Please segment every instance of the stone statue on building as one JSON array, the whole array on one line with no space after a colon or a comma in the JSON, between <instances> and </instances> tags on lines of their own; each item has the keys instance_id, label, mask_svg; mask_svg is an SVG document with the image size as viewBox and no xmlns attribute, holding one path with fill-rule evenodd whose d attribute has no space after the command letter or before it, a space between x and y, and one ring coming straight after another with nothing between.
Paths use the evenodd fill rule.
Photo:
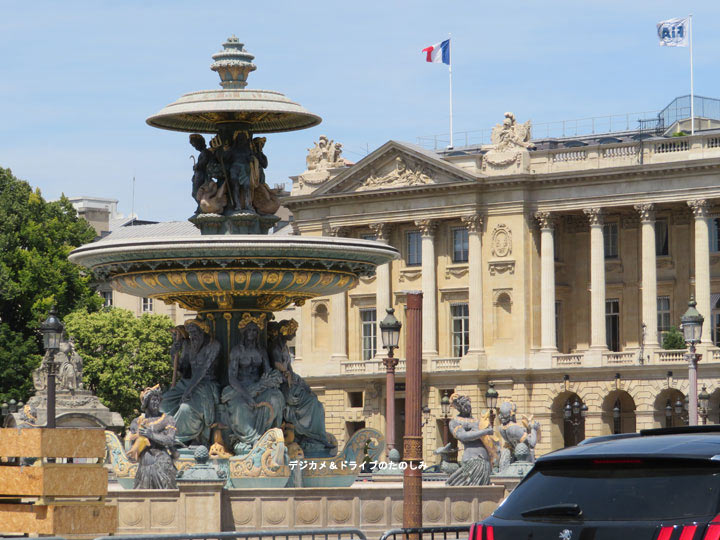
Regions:
<instances>
[{"instance_id":1,"label":"stone statue on building","mask_svg":"<svg viewBox=\"0 0 720 540\"><path fill-rule=\"evenodd\" d=\"M498 419L500 423L499 431L504 443L500 453L499 470L500 475L524 476L535 461L535 447L540 437L540 423L524 416L519 423L516 419L516 406L509 402L503 402L499 408Z\"/></svg>"},{"instance_id":2,"label":"stone statue on building","mask_svg":"<svg viewBox=\"0 0 720 540\"><path fill-rule=\"evenodd\" d=\"M470 399L466 396L461 396L454 394L451 398L451 403L458 411L458 415L450 421L449 427L454 437L463 444L464 450L460 466L456 471L451 474L446 483L450 486L488 485L493 463L497 458L496 439L493 434L493 429L489 424L489 414L485 414L479 420L473 417Z\"/></svg>"},{"instance_id":3,"label":"stone statue on building","mask_svg":"<svg viewBox=\"0 0 720 540\"><path fill-rule=\"evenodd\" d=\"M271 366L270 361L265 345L259 340L267 322L265 313L256 316L245 312L237 326L241 330L239 342L231 349L229 356L228 377L229 385L222 390L221 401L224 409L222 423L230 428L230 442L236 455L244 455L250 452L253 446L265 432L272 428L281 428L285 406L285 399L280 388L284 380L281 372Z\"/></svg>"},{"instance_id":4,"label":"stone statue on building","mask_svg":"<svg viewBox=\"0 0 720 540\"><path fill-rule=\"evenodd\" d=\"M332 140L329 140L327 136L321 135L315 143L313 148L308 149L308 154L306 158L307 171L318 170L325 170L330 168L343 167L345 162L341 160L342 147L342 143L336 143Z\"/></svg>"},{"instance_id":5,"label":"stone statue on building","mask_svg":"<svg viewBox=\"0 0 720 540\"><path fill-rule=\"evenodd\" d=\"M534 147L530 141L531 135L531 122L527 121L522 124L518 123L513 113L506 111L502 124L497 124L493 129L491 135L492 148L482 157L482 170L487 173L500 172L507 173L515 171L529 171L530 160L528 150Z\"/></svg>"},{"instance_id":6,"label":"stone statue on building","mask_svg":"<svg viewBox=\"0 0 720 540\"><path fill-rule=\"evenodd\" d=\"M325 411L323 405L304 379L292 370L291 362L292 358L289 352L287 343L294 338L298 325L295 320L284 320L277 323L272 321L268 326L268 352L272 366L283 374L284 380L281 388L286 402L284 413L284 418L286 425L292 425L294 432L294 440L301 448L305 457L329 457L335 455L337 451L337 441L326 431L325 422Z\"/></svg>"},{"instance_id":7,"label":"stone statue on building","mask_svg":"<svg viewBox=\"0 0 720 540\"><path fill-rule=\"evenodd\" d=\"M197 443L207 445L211 442L211 427L215 421L215 407L219 403L220 387L216 379L216 364L221 348L220 343L211 337L208 321L195 318L185 323L186 339L182 333L176 331L174 341L170 352L172 356L179 351L178 364L179 379L174 387L170 388L163 396L161 409L164 413L173 416L177 431L177 440L185 444Z\"/></svg>"},{"instance_id":8,"label":"stone statue on building","mask_svg":"<svg viewBox=\"0 0 720 540\"><path fill-rule=\"evenodd\" d=\"M132 441L132 446L127 456L138 462L138 467L134 482L134 489L175 489L177 472L174 462L176 455L176 442L175 438L176 430L174 418L160 411L162 398L159 386L147 388L141 393L141 406L143 413L131 422L128 440Z\"/></svg>"}]
</instances>

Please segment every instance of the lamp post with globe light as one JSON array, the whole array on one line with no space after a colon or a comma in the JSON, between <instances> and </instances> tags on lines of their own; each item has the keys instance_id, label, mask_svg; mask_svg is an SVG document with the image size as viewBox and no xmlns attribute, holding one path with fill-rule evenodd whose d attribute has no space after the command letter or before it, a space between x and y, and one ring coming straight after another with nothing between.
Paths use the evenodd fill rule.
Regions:
<instances>
[{"instance_id":1,"label":"lamp post with globe light","mask_svg":"<svg viewBox=\"0 0 720 540\"><path fill-rule=\"evenodd\" d=\"M580 425L583 425L589 409L585 403L581 403L577 396L572 402L568 399L564 408L564 415L566 422L570 424L573 428L575 445L578 443Z\"/></svg>"},{"instance_id":2,"label":"lamp post with globe light","mask_svg":"<svg viewBox=\"0 0 720 540\"><path fill-rule=\"evenodd\" d=\"M704 317L697 311L694 297L691 296L687 310L681 318L681 323L684 339L688 347L688 351L685 356L688 361L689 396L688 415L689 425L694 426L698 424L697 365L700 359L700 355L696 353L695 345L700 342Z\"/></svg>"},{"instance_id":3,"label":"lamp post with globe light","mask_svg":"<svg viewBox=\"0 0 720 540\"><path fill-rule=\"evenodd\" d=\"M490 417L489 418L491 428L494 428L495 412L499 395L497 391L494 386L493 382L488 382L488 388L485 394L486 404L489 410Z\"/></svg>"},{"instance_id":4,"label":"lamp post with globe light","mask_svg":"<svg viewBox=\"0 0 720 540\"><path fill-rule=\"evenodd\" d=\"M386 370L386 443L388 452L395 448L395 370L398 363L398 359L394 357L394 349L398 347L400 332L402 323L395 318L393 308L388 308L386 317L379 323L383 348L388 349L388 356L382 360Z\"/></svg>"},{"instance_id":5,"label":"lamp post with globe light","mask_svg":"<svg viewBox=\"0 0 720 540\"><path fill-rule=\"evenodd\" d=\"M40 326L40 331L43 336L43 343L48 356L46 363L47 369L47 417L46 428L56 428L56 367L55 356L58 351L64 328L63 324L58 319L54 308L52 308L47 319Z\"/></svg>"},{"instance_id":6,"label":"lamp post with globe light","mask_svg":"<svg viewBox=\"0 0 720 540\"><path fill-rule=\"evenodd\" d=\"M710 394L708 393L705 385L703 385L701 392L697 395L698 403L698 413L702 418L702 424L706 426L709 413Z\"/></svg>"}]
</instances>

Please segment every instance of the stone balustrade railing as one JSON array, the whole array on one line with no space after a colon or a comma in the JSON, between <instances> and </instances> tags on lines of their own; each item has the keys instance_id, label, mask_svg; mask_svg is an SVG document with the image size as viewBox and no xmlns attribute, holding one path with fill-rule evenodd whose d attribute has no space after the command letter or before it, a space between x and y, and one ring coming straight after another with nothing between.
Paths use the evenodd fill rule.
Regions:
<instances>
[{"instance_id":1,"label":"stone balustrade railing","mask_svg":"<svg viewBox=\"0 0 720 540\"><path fill-rule=\"evenodd\" d=\"M684 354L685 356L687 350L656 350L654 353L654 361L657 363L685 362Z\"/></svg>"},{"instance_id":2,"label":"stone balustrade railing","mask_svg":"<svg viewBox=\"0 0 720 540\"><path fill-rule=\"evenodd\" d=\"M553 367L582 366L584 354L582 353L575 353L571 354L554 354L552 357L553 363Z\"/></svg>"},{"instance_id":3,"label":"stone balustrade railing","mask_svg":"<svg viewBox=\"0 0 720 540\"><path fill-rule=\"evenodd\" d=\"M629 352L609 352L603 354L603 364L608 365L630 365L638 363L638 353L633 351Z\"/></svg>"},{"instance_id":4,"label":"stone balustrade railing","mask_svg":"<svg viewBox=\"0 0 720 540\"><path fill-rule=\"evenodd\" d=\"M432 360L432 364L433 370L438 371L452 371L460 369L460 357L455 357L453 358L437 358Z\"/></svg>"},{"instance_id":5,"label":"stone balustrade railing","mask_svg":"<svg viewBox=\"0 0 720 540\"><path fill-rule=\"evenodd\" d=\"M531 152L531 170L535 173L549 173L562 171L619 167L642 163L649 164L715 157L720 157L720 135L700 135L671 138L655 141L640 141L636 143L621 143L607 144L577 148L565 148Z\"/></svg>"}]
</instances>

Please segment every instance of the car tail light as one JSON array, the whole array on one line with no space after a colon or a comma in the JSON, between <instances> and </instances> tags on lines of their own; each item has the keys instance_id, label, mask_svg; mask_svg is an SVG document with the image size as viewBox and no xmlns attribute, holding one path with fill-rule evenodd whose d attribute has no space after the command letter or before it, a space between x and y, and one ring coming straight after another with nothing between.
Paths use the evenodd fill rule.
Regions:
<instances>
[{"instance_id":1,"label":"car tail light","mask_svg":"<svg viewBox=\"0 0 720 540\"><path fill-rule=\"evenodd\" d=\"M679 526L665 526L661 528L656 540L696 540L695 535L698 528L698 524L689 524L691 525ZM677 531L679 531L679 535L678 537ZM707 540L707 536L703 539ZM716 538L715 540L720 540Z\"/></svg>"},{"instance_id":2,"label":"car tail light","mask_svg":"<svg viewBox=\"0 0 720 540\"><path fill-rule=\"evenodd\" d=\"M493 526L489 525L483 525L482 523L479 523L471 525L469 533L469 540L495 540L494 535L494 530Z\"/></svg>"},{"instance_id":3,"label":"car tail light","mask_svg":"<svg viewBox=\"0 0 720 540\"><path fill-rule=\"evenodd\" d=\"M714 518L708 526L704 535L703 540L720 540L720 514Z\"/></svg>"},{"instance_id":4,"label":"car tail light","mask_svg":"<svg viewBox=\"0 0 720 540\"><path fill-rule=\"evenodd\" d=\"M697 529L697 525L687 525L683 527L679 540L693 540L695 536L695 533Z\"/></svg>"},{"instance_id":5,"label":"car tail light","mask_svg":"<svg viewBox=\"0 0 720 540\"><path fill-rule=\"evenodd\" d=\"M671 537L675 529L675 527L671 526L664 526L666 527L662 527L658 535L656 540L670 540Z\"/></svg>"}]
</instances>

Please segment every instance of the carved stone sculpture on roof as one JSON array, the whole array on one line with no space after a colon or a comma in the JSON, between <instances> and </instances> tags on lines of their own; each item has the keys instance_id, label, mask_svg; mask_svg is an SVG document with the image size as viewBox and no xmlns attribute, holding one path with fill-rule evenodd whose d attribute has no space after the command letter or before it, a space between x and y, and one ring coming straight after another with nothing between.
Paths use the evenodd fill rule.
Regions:
<instances>
[{"instance_id":1,"label":"carved stone sculpture on roof","mask_svg":"<svg viewBox=\"0 0 720 540\"><path fill-rule=\"evenodd\" d=\"M306 158L307 171L318 170L325 170L331 168L342 167L346 164L341 160L342 144L328 139L326 135L321 135L318 141L314 142L313 148L308 149L308 154Z\"/></svg>"},{"instance_id":2,"label":"carved stone sculpture on roof","mask_svg":"<svg viewBox=\"0 0 720 540\"><path fill-rule=\"evenodd\" d=\"M528 171L530 163L528 150L534 147L530 141L531 133L531 120L522 124L518 123L513 113L506 111L502 124L496 124L491 133L492 148L483 156L482 166L483 172L503 172L507 173Z\"/></svg>"},{"instance_id":3,"label":"carved stone sculpture on roof","mask_svg":"<svg viewBox=\"0 0 720 540\"><path fill-rule=\"evenodd\" d=\"M378 175L376 171L372 170L361 186L357 190L360 191L407 186L425 185L433 182L428 170L420 165L412 162L401 156L397 156L394 161L394 168L383 175Z\"/></svg>"}]
</instances>

